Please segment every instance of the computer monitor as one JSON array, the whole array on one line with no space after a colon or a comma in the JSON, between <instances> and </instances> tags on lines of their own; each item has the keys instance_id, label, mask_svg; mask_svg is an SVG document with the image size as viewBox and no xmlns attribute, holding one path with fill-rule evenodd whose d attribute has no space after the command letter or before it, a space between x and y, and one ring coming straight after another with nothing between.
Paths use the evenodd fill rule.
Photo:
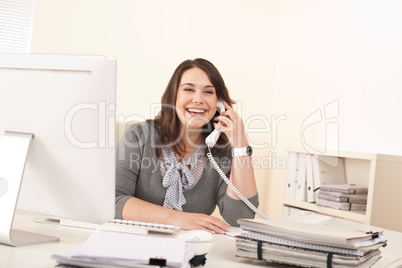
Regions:
<instances>
[{"instance_id":1,"label":"computer monitor","mask_svg":"<svg viewBox=\"0 0 402 268\"><path fill-rule=\"evenodd\" d=\"M20 231L12 229L15 210L23 210L50 216L94 223L104 223L114 218L115 174L115 129L116 63L113 57L86 55L72 55L0 54L0 215L0 243L16 246L50 241L54 240Z\"/></svg>"}]
</instances>

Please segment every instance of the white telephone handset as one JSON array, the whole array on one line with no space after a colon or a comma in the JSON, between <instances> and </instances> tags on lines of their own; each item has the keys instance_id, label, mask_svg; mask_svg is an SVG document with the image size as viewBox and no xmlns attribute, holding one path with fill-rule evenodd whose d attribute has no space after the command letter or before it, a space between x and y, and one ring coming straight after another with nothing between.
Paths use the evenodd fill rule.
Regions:
<instances>
[{"instance_id":1,"label":"white telephone handset","mask_svg":"<svg viewBox=\"0 0 402 268\"><path fill-rule=\"evenodd\" d=\"M213 157L210 150L211 147L214 147L221 133L218 129L214 129L211 133L206 139L205 142L208 147L209 153L207 153L207 156L211 162L212 165L224 181L241 200L252 210L262 218L265 219L270 219L270 218L266 216L260 211L234 186L221 169ZM220 113L225 111L225 107L224 106L222 100L218 99L217 106L217 113L221 114Z\"/></svg>"},{"instance_id":2,"label":"white telephone handset","mask_svg":"<svg viewBox=\"0 0 402 268\"><path fill-rule=\"evenodd\" d=\"M208 147L214 147L221 133L222 132L217 129L216 129L206 138L205 142ZM223 104L222 100L218 100L217 105L217 113L220 113L225 111L225 108Z\"/></svg>"}]
</instances>

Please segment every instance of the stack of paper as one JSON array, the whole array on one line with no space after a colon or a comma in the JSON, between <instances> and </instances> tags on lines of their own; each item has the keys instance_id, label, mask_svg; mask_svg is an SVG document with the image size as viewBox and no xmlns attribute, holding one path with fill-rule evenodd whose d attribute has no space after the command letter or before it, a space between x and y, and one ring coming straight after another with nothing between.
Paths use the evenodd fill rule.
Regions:
<instances>
[{"instance_id":1,"label":"stack of paper","mask_svg":"<svg viewBox=\"0 0 402 268\"><path fill-rule=\"evenodd\" d=\"M381 256L380 248L386 244L386 240L382 235L382 230L363 225L359 230L326 225L316 225L283 219L266 220L260 219L250 220L246 219L237 220L243 231L241 235L236 237L236 256L240 257L256 259L272 262L305 267L371 267Z\"/></svg>"},{"instance_id":2,"label":"stack of paper","mask_svg":"<svg viewBox=\"0 0 402 268\"><path fill-rule=\"evenodd\" d=\"M194 256L196 252L196 247L186 245L184 240L170 238L146 236L141 236L123 233L104 231L96 231L87 241L70 254L56 254L52 256L61 266L84 267L96 268L107 267L147 267L151 266L164 267L190 267L189 262Z\"/></svg>"},{"instance_id":3,"label":"stack of paper","mask_svg":"<svg viewBox=\"0 0 402 268\"><path fill-rule=\"evenodd\" d=\"M317 197L317 205L329 207L342 210L362 211L366 210L368 187L360 186L352 184L329 184L327 185L321 185Z\"/></svg>"}]
</instances>

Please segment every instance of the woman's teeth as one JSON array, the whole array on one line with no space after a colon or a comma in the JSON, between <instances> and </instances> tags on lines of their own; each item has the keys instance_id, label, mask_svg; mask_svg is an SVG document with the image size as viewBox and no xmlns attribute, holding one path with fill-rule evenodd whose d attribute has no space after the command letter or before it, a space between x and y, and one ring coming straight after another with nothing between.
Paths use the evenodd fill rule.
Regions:
<instances>
[{"instance_id":1,"label":"woman's teeth","mask_svg":"<svg viewBox=\"0 0 402 268\"><path fill-rule=\"evenodd\" d=\"M205 110L197 109L187 109L187 111L191 113L202 114L206 111Z\"/></svg>"}]
</instances>

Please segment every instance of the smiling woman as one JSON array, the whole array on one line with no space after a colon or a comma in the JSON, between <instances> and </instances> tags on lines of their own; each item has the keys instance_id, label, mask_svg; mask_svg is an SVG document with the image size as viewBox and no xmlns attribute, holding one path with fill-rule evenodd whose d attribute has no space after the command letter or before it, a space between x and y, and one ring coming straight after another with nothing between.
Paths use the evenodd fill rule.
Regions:
<instances>
[{"instance_id":1,"label":"smiling woman","mask_svg":"<svg viewBox=\"0 0 402 268\"><path fill-rule=\"evenodd\" d=\"M254 213L226 185L206 158L205 138L216 128L223 132L214 148L214 154L223 171L231 181L254 205L258 207L258 197L251 155L232 157L232 148L247 147L248 143L242 120L231 107L233 103L221 75L212 63L204 59L185 60L176 68L161 99L162 109L155 119L128 127L119 143L116 167L116 218L176 225L184 229L204 229L216 234L229 230L229 225L237 225L237 218L254 218ZM223 101L226 111L215 117L218 99ZM217 205L225 222L211 215ZM215 121L220 122L219 126Z\"/></svg>"},{"instance_id":2,"label":"smiling woman","mask_svg":"<svg viewBox=\"0 0 402 268\"><path fill-rule=\"evenodd\" d=\"M175 153L180 156L186 152L187 142L197 146L205 139L214 128L211 121L212 117L215 115L217 98L225 101L231 106L234 102L230 97L224 81L216 67L211 63L204 59L196 59L183 61L176 69L169 82L161 101L162 107L160 114L154 119L160 126L163 134L161 138L161 144L171 144ZM202 125L197 126L203 128L198 131L188 131L191 127L194 120L187 121L195 116L194 110L188 111L185 109L199 109L201 108L209 111L208 115L200 116L198 123ZM217 144L227 144L227 139L223 134ZM192 134L192 138L197 138L200 140L192 142L191 138L181 139L185 135L189 135Z\"/></svg>"}]
</instances>

